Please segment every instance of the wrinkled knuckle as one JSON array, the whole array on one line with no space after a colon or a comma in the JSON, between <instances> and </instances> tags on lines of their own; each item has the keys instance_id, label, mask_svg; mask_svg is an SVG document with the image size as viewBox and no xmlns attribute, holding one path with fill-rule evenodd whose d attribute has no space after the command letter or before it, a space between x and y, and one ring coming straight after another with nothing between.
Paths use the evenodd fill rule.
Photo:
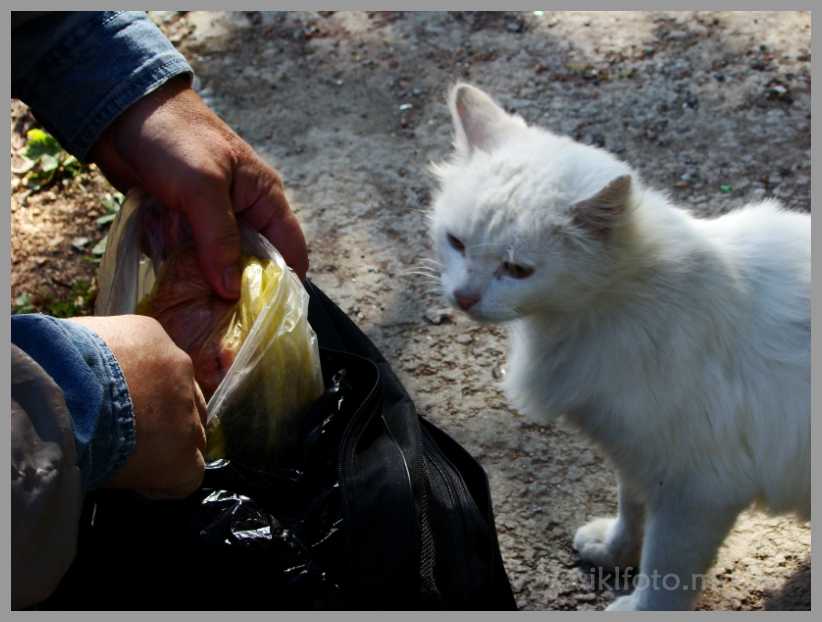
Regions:
<instances>
[{"instance_id":1,"label":"wrinkled knuckle","mask_svg":"<svg viewBox=\"0 0 822 622\"><path fill-rule=\"evenodd\" d=\"M198 193L205 192L223 192L230 186L230 174L220 166L209 166L204 167L197 171L194 181L194 186Z\"/></svg>"},{"instance_id":2,"label":"wrinkled knuckle","mask_svg":"<svg viewBox=\"0 0 822 622\"><path fill-rule=\"evenodd\" d=\"M157 319L153 317L145 315L132 314L128 316L131 322L141 324L145 327L149 329L162 329L162 327Z\"/></svg>"},{"instance_id":3,"label":"wrinkled knuckle","mask_svg":"<svg viewBox=\"0 0 822 622\"><path fill-rule=\"evenodd\" d=\"M192 478L180 483L167 491L167 496L174 498L186 498L198 490L202 484L204 477L204 471L202 471L197 474L192 476Z\"/></svg>"},{"instance_id":4,"label":"wrinkled knuckle","mask_svg":"<svg viewBox=\"0 0 822 622\"><path fill-rule=\"evenodd\" d=\"M265 168L267 173L268 173L269 181L275 191L282 193L284 190L284 185L283 180L281 174L277 170L270 166L264 163Z\"/></svg>"},{"instance_id":5,"label":"wrinkled knuckle","mask_svg":"<svg viewBox=\"0 0 822 622\"><path fill-rule=\"evenodd\" d=\"M168 496L183 498L190 495L200 488L204 480L205 468L205 463L201 454L196 453L194 459L187 459L185 463L181 463L175 472L177 475L174 481L170 482L166 492Z\"/></svg>"},{"instance_id":6,"label":"wrinkled knuckle","mask_svg":"<svg viewBox=\"0 0 822 622\"><path fill-rule=\"evenodd\" d=\"M219 234L215 241L216 244L222 247L234 249L235 248L239 248L241 240L240 232L238 227L235 226L227 228Z\"/></svg>"},{"instance_id":7,"label":"wrinkled knuckle","mask_svg":"<svg viewBox=\"0 0 822 622\"><path fill-rule=\"evenodd\" d=\"M189 174L183 182L186 188L192 191L202 192L225 188L230 184L233 162L230 156L219 149L213 150L193 156L188 164Z\"/></svg>"},{"instance_id":8,"label":"wrinkled knuckle","mask_svg":"<svg viewBox=\"0 0 822 622\"><path fill-rule=\"evenodd\" d=\"M153 339L160 341L170 341L170 338L161 323L154 317L142 315L132 315L132 321L135 322L135 329L142 331Z\"/></svg>"},{"instance_id":9,"label":"wrinkled knuckle","mask_svg":"<svg viewBox=\"0 0 822 622\"><path fill-rule=\"evenodd\" d=\"M169 369L169 374L174 377L177 381L181 381L190 382L194 374L194 366L191 357L183 350L175 344L168 350L167 358Z\"/></svg>"},{"instance_id":10,"label":"wrinkled knuckle","mask_svg":"<svg viewBox=\"0 0 822 622\"><path fill-rule=\"evenodd\" d=\"M185 496L189 495L196 491L203 483L205 472L205 464L201 457L198 454L198 458L191 467L189 479L185 483L182 488L183 488Z\"/></svg>"},{"instance_id":11,"label":"wrinkled knuckle","mask_svg":"<svg viewBox=\"0 0 822 622\"><path fill-rule=\"evenodd\" d=\"M175 362L178 368L184 373L187 378L194 378L194 365L190 356L183 350L177 347L174 357L175 357Z\"/></svg>"},{"instance_id":12,"label":"wrinkled knuckle","mask_svg":"<svg viewBox=\"0 0 822 622\"><path fill-rule=\"evenodd\" d=\"M287 199L283 190L275 187L270 189L269 192L270 201L268 203L270 212L275 220L284 221L288 220L291 214L291 209Z\"/></svg>"},{"instance_id":13,"label":"wrinkled knuckle","mask_svg":"<svg viewBox=\"0 0 822 622\"><path fill-rule=\"evenodd\" d=\"M198 463L195 471L191 479L186 483L185 490L185 496L188 496L198 490L202 484L204 480L205 469L203 464Z\"/></svg>"}]
</instances>

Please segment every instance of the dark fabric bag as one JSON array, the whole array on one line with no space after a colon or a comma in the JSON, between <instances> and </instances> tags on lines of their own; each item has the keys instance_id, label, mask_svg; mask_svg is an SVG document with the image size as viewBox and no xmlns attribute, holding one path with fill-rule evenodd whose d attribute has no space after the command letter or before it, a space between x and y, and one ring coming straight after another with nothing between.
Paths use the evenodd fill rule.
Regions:
<instances>
[{"instance_id":1,"label":"dark fabric bag","mask_svg":"<svg viewBox=\"0 0 822 622\"><path fill-rule=\"evenodd\" d=\"M309 320L319 338L326 391L304 418L302 445L284 468L264 472L226 461L209 465L202 488L186 500L157 501L118 491L97 491L87 496L80 532L77 558L54 595L41 606L46 609L181 609L204 610L363 609L390 610L445 609L515 610L516 606L499 551L487 478L481 466L449 436L416 414L414 404L377 348L323 292L309 282Z\"/></svg>"}]
</instances>

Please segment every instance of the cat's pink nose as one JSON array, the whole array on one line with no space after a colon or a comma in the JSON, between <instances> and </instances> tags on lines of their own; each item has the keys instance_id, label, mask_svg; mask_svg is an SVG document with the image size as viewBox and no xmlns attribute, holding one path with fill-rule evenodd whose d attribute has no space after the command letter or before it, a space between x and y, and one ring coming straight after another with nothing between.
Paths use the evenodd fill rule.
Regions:
<instances>
[{"instance_id":1,"label":"cat's pink nose","mask_svg":"<svg viewBox=\"0 0 822 622\"><path fill-rule=\"evenodd\" d=\"M480 300L480 295L473 293L467 293L460 291L455 291L454 294L457 304L462 310L467 311Z\"/></svg>"}]
</instances>

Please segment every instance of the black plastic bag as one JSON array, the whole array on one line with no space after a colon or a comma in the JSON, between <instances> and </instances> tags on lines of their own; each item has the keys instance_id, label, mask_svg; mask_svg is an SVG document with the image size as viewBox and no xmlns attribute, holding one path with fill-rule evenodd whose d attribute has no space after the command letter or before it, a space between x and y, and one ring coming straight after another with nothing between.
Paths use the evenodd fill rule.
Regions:
<instances>
[{"instance_id":1,"label":"black plastic bag","mask_svg":"<svg viewBox=\"0 0 822 622\"><path fill-rule=\"evenodd\" d=\"M302 421L300 449L276 470L259 471L225 461L209 465L202 489L183 501L150 501L125 492L97 491L86 499L76 560L56 592L41 608L66 609L188 609L275 610L298 609L515 609L515 603L499 552L487 479L480 465L445 433L417 415L412 401L374 344L317 288L309 283L309 320L319 338L326 391Z\"/></svg>"}]
</instances>

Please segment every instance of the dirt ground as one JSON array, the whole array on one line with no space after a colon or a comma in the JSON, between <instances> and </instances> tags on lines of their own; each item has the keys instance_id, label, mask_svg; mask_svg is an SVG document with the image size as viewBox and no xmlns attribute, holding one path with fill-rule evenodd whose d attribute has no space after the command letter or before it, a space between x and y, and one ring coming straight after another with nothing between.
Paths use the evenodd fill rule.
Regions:
<instances>
[{"instance_id":1,"label":"dirt ground","mask_svg":"<svg viewBox=\"0 0 822 622\"><path fill-rule=\"evenodd\" d=\"M220 115L282 173L310 244L311 277L349 312L384 351L415 398L419 411L449 432L481 462L489 474L503 556L521 609L602 609L614 595L580 564L570 546L575 529L593 516L615 513L614 477L596 449L564 425L533 426L511 411L496 386L504 361L503 333L448 311L432 283L414 272L430 252L425 217L433 182L426 165L447 156L452 136L444 97L449 83L464 78L492 92L506 107L532 122L612 150L638 168L645 180L707 218L765 196L774 196L793 209L810 212L810 15L806 13L544 12L520 13L359 13L153 13L155 18L195 67L200 91ZM80 236L95 242L103 233L95 223L105 185L93 170L67 187L29 196L18 186L12 193L12 298L31 292L36 306L79 279L92 279L95 267L86 251L70 246ZM810 609L810 528L803 524L750 512L742 515L707 578L699 609ZM13 106L12 123L25 123L25 112Z\"/></svg>"}]
</instances>

